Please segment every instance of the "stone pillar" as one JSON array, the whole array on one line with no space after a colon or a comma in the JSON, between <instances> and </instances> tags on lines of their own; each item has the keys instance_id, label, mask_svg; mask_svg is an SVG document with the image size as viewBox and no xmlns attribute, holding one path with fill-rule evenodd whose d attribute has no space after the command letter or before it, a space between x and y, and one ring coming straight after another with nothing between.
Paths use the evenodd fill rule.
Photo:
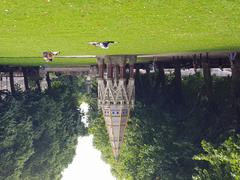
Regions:
<instances>
[{"instance_id":1,"label":"stone pillar","mask_svg":"<svg viewBox=\"0 0 240 180\"><path fill-rule=\"evenodd\" d=\"M113 77L113 66L112 61L109 57L105 57L106 62L107 66L107 78L108 78L112 79Z\"/></svg>"},{"instance_id":2,"label":"stone pillar","mask_svg":"<svg viewBox=\"0 0 240 180\"><path fill-rule=\"evenodd\" d=\"M120 77L121 79L125 78L125 73L126 69L125 68L125 64L120 64Z\"/></svg>"},{"instance_id":3,"label":"stone pillar","mask_svg":"<svg viewBox=\"0 0 240 180\"><path fill-rule=\"evenodd\" d=\"M114 63L113 66L113 73L114 79L118 79L119 75L119 67L117 63Z\"/></svg>"},{"instance_id":4,"label":"stone pillar","mask_svg":"<svg viewBox=\"0 0 240 180\"><path fill-rule=\"evenodd\" d=\"M120 68L120 79L124 79L126 77L125 73L126 75L126 66L125 68L126 64L126 61L125 56L116 56L116 58L118 61Z\"/></svg>"},{"instance_id":5,"label":"stone pillar","mask_svg":"<svg viewBox=\"0 0 240 180\"><path fill-rule=\"evenodd\" d=\"M98 56L97 59L98 68L99 74L99 78L102 78L103 80L104 72L104 56Z\"/></svg>"},{"instance_id":6,"label":"stone pillar","mask_svg":"<svg viewBox=\"0 0 240 180\"><path fill-rule=\"evenodd\" d=\"M134 78L134 64L130 64L129 67L130 65L130 78Z\"/></svg>"}]
</instances>

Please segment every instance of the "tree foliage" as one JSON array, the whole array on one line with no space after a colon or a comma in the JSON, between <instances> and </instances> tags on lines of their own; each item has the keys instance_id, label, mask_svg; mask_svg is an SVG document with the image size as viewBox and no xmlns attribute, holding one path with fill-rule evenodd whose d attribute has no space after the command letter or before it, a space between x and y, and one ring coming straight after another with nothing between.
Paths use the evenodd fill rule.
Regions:
<instances>
[{"instance_id":1,"label":"tree foliage","mask_svg":"<svg viewBox=\"0 0 240 180\"><path fill-rule=\"evenodd\" d=\"M191 179L193 174L196 173L195 167L201 167L203 162L191 159L193 156L201 152L201 140L204 139L216 145L221 144L232 130L239 131L239 119L238 112L234 111L231 105L231 79L228 77L223 78L213 77L212 95L207 94L205 83L203 77L199 74L183 78L182 83L178 88L182 88L180 102L175 98L177 90L175 84L175 78L171 75L166 77L166 81L163 83L157 74L150 73L143 75L137 75L136 80L136 101L134 110L129 121L126 129L124 142L120 154L119 161L114 160L108 138L102 115L97 116L92 110L97 109L96 105L96 98L90 100L95 102L90 104L90 125L89 132L94 135L94 144L102 153L103 158L107 163L111 164L113 174L119 179L144 179L168 179L172 180L181 179ZM205 162L204 167L211 169ZM225 173L231 174L230 170Z\"/></svg>"},{"instance_id":2,"label":"tree foliage","mask_svg":"<svg viewBox=\"0 0 240 180\"><path fill-rule=\"evenodd\" d=\"M61 179L61 173L63 169L67 167L72 160L74 155L78 136L86 134L86 130L81 120L81 114L78 109L79 108L78 99L81 88L76 77L66 76L60 76L52 82L52 88L41 93L37 91L19 92L17 96L12 97L11 93L1 100L0 105L0 162L0 179L23 179L36 180L44 179L46 180Z\"/></svg>"},{"instance_id":3,"label":"tree foliage","mask_svg":"<svg viewBox=\"0 0 240 180\"><path fill-rule=\"evenodd\" d=\"M210 143L204 140L201 143L203 149L205 153L201 153L193 157L194 160L198 160L205 161L209 163L209 168L199 168L201 167L196 168L197 173L192 178L196 180L203 179L240 179L240 135L233 135L226 139L222 144L217 147L215 147Z\"/></svg>"}]
</instances>

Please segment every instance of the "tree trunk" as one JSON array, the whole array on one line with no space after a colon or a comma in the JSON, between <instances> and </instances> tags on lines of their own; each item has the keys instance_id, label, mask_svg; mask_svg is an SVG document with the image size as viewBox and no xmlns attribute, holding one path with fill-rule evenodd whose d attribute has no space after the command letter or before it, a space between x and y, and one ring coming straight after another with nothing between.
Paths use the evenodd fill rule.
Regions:
<instances>
[{"instance_id":1,"label":"tree trunk","mask_svg":"<svg viewBox=\"0 0 240 180\"><path fill-rule=\"evenodd\" d=\"M212 94L212 82L211 71L208 58L204 59L202 61L203 74L204 80L204 84L206 92L207 97L210 98Z\"/></svg>"},{"instance_id":2,"label":"tree trunk","mask_svg":"<svg viewBox=\"0 0 240 180\"><path fill-rule=\"evenodd\" d=\"M48 89L51 89L51 80L48 72L46 75L46 79L48 87Z\"/></svg>"},{"instance_id":3,"label":"tree trunk","mask_svg":"<svg viewBox=\"0 0 240 180\"><path fill-rule=\"evenodd\" d=\"M41 88L40 81L38 78L37 80L35 80L38 92L41 92Z\"/></svg>"},{"instance_id":4,"label":"tree trunk","mask_svg":"<svg viewBox=\"0 0 240 180\"><path fill-rule=\"evenodd\" d=\"M182 90L181 75L181 69L179 61L178 63L179 58L175 63L175 69L174 73L175 77L174 80L175 96L176 103L180 103L182 100Z\"/></svg>"},{"instance_id":5,"label":"tree trunk","mask_svg":"<svg viewBox=\"0 0 240 180\"><path fill-rule=\"evenodd\" d=\"M159 64L158 69L159 77L161 85L163 88L165 86L166 76L165 78L164 68L160 65Z\"/></svg>"},{"instance_id":6,"label":"tree trunk","mask_svg":"<svg viewBox=\"0 0 240 180\"><path fill-rule=\"evenodd\" d=\"M140 72L139 67L136 67L136 72L135 79L136 87L140 87L138 88L142 87L139 85L141 85L140 80Z\"/></svg>"},{"instance_id":7,"label":"tree trunk","mask_svg":"<svg viewBox=\"0 0 240 180\"><path fill-rule=\"evenodd\" d=\"M145 69L146 71L146 75L144 76L144 80L145 84L144 85L148 88L144 88L147 90L148 93L150 91L152 87L151 84L151 80L150 69L148 65L147 64Z\"/></svg>"},{"instance_id":8,"label":"tree trunk","mask_svg":"<svg viewBox=\"0 0 240 180\"><path fill-rule=\"evenodd\" d=\"M156 92L159 88L162 90L164 89L165 83L165 79L166 79L164 71L163 65L158 63L157 66L158 71L155 73L155 77L154 82L155 80L155 84L154 88Z\"/></svg>"},{"instance_id":9,"label":"tree trunk","mask_svg":"<svg viewBox=\"0 0 240 180\"><path fill-rule=\"evenodd\" d=\"M28 78L27 70L25 68L22 70L24 78L24 82L25 90L28 91L29 91L29 87Z\"/></svg>"},{"instance_id":10,"label":"tree trunk","mask_svg":"<svg viewBox=\"0 0 240 180\"><path fill-rule=\"evenodd\" d=\"M240 111L240 54L238 54L234 61L231 64L232 75L231 86L231 92L233 107L236 108L237 111Z\"/></svg>"},{"instance_id":11,"label":"tree trunk","mask_svg":"<svg viewBox=\"0 0 240 180\"><path fill-rule=\"evenodd\" d=\"M9 72L10 80L10 85L11 91L14 96L15 93L15 88L14 81L13 72L11 71Z\"/></svg>"},{"instance_id":12,"label":"tree trunk","mask_svg":"<svg viewBox=\"0 0 240 180\"><path fill-rule=\"evenodd\" d=\"M146 73L148 76L150 73L150 69L148 63L145 67Z\"/></svg>"}]
</instances>

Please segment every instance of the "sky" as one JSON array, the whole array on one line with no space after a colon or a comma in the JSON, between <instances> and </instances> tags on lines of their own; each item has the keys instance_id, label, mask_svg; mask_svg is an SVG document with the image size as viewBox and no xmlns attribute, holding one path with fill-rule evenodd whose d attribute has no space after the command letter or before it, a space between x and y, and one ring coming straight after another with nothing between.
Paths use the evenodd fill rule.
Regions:
<instances>
[{"instance_id":1,"label":"sky","mask_svg":"<svg viewBox=\"0 0 240 180\"><path fill-rule=\"evenodd\" d=\"M111 175L110 166L104 162L101 158L101 154L98 150L93 147L92 141L93 137L91 136L87 136L85 137L79 137L78 139L78 143L75 156L72 163L63 171L62 176L62 180L94 180L98 179L103 180L114 180L117 178L115 178Z\"/></svg>"},{"instance_id":2,"label":"sky","mask_svg":"<svg viewBox=\"0 0 240 180\"><path fill-rule=\"evenodd\" d=\"M78 142L76 150L76 154L72 162L62 173L62 180L93 180L97 179L104 180L113 180L117 179L112 176L111 171L110 165L106 164L101 158L101 153L97 149L93 147L93 137L91 134L90 136L80 137L78 138ZM80 109L85 113L89 112L88 111L88 104L84 103L82 103L80 107ZM82 116L82 120L85 124L86 125L87 116Z\"/></svg>"}]
</instances>

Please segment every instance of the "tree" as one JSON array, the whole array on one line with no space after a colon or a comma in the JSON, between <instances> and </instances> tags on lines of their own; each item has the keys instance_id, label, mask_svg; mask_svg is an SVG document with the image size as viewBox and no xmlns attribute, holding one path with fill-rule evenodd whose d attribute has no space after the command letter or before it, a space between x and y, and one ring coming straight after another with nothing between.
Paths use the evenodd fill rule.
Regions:
<instances>
[{"instance_id":1,"label":"tree","mask_svg":"<svg viewBox=\"0 0 240 180\"><path fill-rule=\"evenodd\" d=\"M202 147L205 152L194 156L193 159L195 160L208 162L209 167L207 168L201 168L197 167L196 169L196 173L193 175L193 179L197 180L202 179L235 179L240 179L240 135L235 134L231 136L227 139L219 146L215 148L215 147L208 142L204 140L201 143Z\"/></svg>"},{"instance_id":2,"label":"tree","mask_svg":"<svg viewBox=\"0 0 240 180\"><path fill-rule=\"evenodd\" d=\"M194 172L194 167L201 167L202 163L191 158L202 151L200 145L201 140L205 139L210 142L218 145L222 140L230 131L239 129L238 118L236 111L232 111L231 100L230 96L231 92L229 77L223 78L213 77L212 82L212 96L210 102L206 96L204 79L199 73L193 76L187 77L183 77L181 86L182 90L182 101L176 102L174 98L176 95L176 89L173 76L166 76L166 83L163 91L161 84L156 89L156 76L152 73L147 74L139 74L136 78L136 104L130 120L126 129L124 140L118 161L115 161L113 157L102 115L96 115L97 103L95 98L91 98L90 109L90 123L89 132L94 135L94 144L102 153L103 159L111 165L113 174L119 179L180 179L191 179ZM209 172L208 166L203 167ZM215 104L218 106L211 106Z\"/></svg>"},{"instance_id":3,"label":"tree","mask_svg":"<svg viewBox=\"0 0 240 180\"><path fill-rule=\"evenodd\" d=\"M24 78L24 82L25 90L28 91L29 91L29 87L28 78L27 68L22 68L22 70Z\"/></svg>"},{"instance_id":4,"label":"tree","mask_svg":"<svg viewBox=\"0 0 240 180\"><path fill-rule=\"evenodd\" d=\"M49 89L51 89L51 78L50 80L49 71L46 75L46 79L47 83Z\"/></svg>"},{"instance_id":5,"label":"tree","mask_svg":"<svg viewBox=\"0 0 240 180\"><path fill-rule=\"evenodd\" d=\"M34 153L33 144L32 123L29 117L25 115L25 110L21 106L21 101L17 101L12 97L8 99L8 102L2 103L0 105L1 112L0 113L0 148L1 146L0 153L0 162L1 160L0 169L0 179L8 179L10 180L15 179L19 179L25 163L32 154Z\"/></svg>"},{"instance_id":6,"label":"tree","mask_svg":"<svg viewBox=\"0 0 240 180\"><path fill-rule=\"evenodd\" d=\"M203 73L204 81L204 87L206 91L207 97L210 98L212 94L212 82L211 71L209 63L208 54L207 55L203 60L202 58L202 62Z\"/></svg>"},{"instance_id":7,"label":"tree","mask_svg":"<svg viewBox=\"0 0 240 180\"><path fill-rule=\"evenodd\" d=\"M73 159L78 136L86 134L86 130L81 120L81 113L78 109L79 106L78 101L79 94L77 90L81 87L73 83L77 83L78 81L67 82L68 78L62 76L53 81L59 82L58 86L56 86L44 92L34 91L30 91L23 93L18 91L18 96L13 96L9 93L0 103L0 162L0 179L26 179L36 180L44 179L48 180L57 179L61 179L61 172Z\"/></svg>"},{"instance_id":8,"label":"tree","mask_svg":"<svg viewBox=\"0 0 240 180\"><path fill-rule=\"evenodd\" d=\"M13 71L10 71L9 74L10 81L10 85L11 91L14 96L15 93L15 89L14 78Z\"/></svg>"},{"instance_id":9,"label":"tree","mask_svg":"<svg viewBox=\"0 0 240 180\"><path fill-rule=\"evenodd\" d=\"M174 88L175 90L174 95L176 96L174 96L176 103L181 103L182 99L182 85L181 70L180 60L178 56L176 61L174 61L175 66L174 71Z\"/></svg>"}]
</instances>

